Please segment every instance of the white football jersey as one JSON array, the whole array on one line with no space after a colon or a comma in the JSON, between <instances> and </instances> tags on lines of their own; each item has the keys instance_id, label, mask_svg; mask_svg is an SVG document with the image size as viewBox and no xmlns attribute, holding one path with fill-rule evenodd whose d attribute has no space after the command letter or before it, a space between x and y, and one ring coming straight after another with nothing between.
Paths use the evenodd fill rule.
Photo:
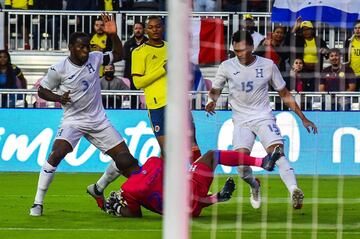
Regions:
<instances>
[{"instance_id":1,"label":"white football jersey","mask_svg":"<svg viewBox=\"0 0 360 239\"><path fill-rule=\"evenodd\" d=\"M89 53L89 57L86 63L82 66L78 66L72 63L69 58L51 66L49 69L47 74L41 82L41 87L51 90L56 90L57 94L61 95L70 90L70 97L72 102L64 106L62 106L64 110L62 122L72 124L81 125L86 129L88 126L90 129L98 126L107 120L102 102L99 73L100 65L105 64L111 64L113 56L111 52L104 53L95 51Z\"/></svg>"},{"instance_id":2,"label":"white football jersey","mask_svg":"<svg viewBox=\"0 0 360 239\"><path fill-rule=\"evenodd\" d=\"M262 57L256 56L256 60L251 64L247 66L240 64L240 63L237 57L232 58L221 63L213 83L212 87L216 89L223 89L223 88L227 80L229 88L229 102L233 110L233 118L242 122L265 119L272 119L273 116L268 94L269 82L277 92L287 86L277 67L273 62L274 61Z\"/></svg>"}]
</instances>

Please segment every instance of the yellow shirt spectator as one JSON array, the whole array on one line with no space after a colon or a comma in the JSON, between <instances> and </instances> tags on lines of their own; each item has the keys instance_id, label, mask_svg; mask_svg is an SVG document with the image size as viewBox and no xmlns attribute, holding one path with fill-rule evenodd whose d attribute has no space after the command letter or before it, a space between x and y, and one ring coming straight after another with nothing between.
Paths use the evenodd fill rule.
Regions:
<instances>
[{"instance_id":1,"label":"yellow shirt spectator","mask_svg":"<svg viewBox=\"0 0 360 239\"><path fill-rule=\"evenodd\" d=\"M356 76L360 76L360 41L358 41L355 37L352 43L351 53L350 57L351 61L350 62L350 66L353 70L356 75Z\"/></svg>"},{"instance_id":2,"label":"yellow shirt spectator","mask_svg":"<svg viewBox=\"0 0 360 239\"><path fill-rule=\"evenodd\" d=\"M105 34L102 35L94 34L91 39L90 41L91 51L94 51L99 49L95 48L95 45L99 46L101 49L102 50L106 48L107 46L106 47L107 39L107 35Z\"/></svg>"},{"instance_id":3,"label":"yellow shirt spectator","mask_svg":"<svg viewBox=\"0 0 360 239\"><path fill-rule=\"evenodd\" d=\"M304 48L304 58L303 56L304 63L318 63L319 59L318 60L317 49L315 39L314 37L312 40L309 40L305 39L305 42L306 44Z\"/></svg>"},{"instance_id":4,"label":"yellow shirt spectator","mask_svg":"<svg viewBox=\"0 0 360 239\"><path fill-rule=\"evenodd\" d=\"M106 11L113 11L113 7L112 0L104 0L105 10Z\"/></svg>"},{"instance_id":5,"label":"yellow shirt spectator","mask_svg":"<svg viewBox=\"0 0 360 239\"><path fill-rule=\"evenodd\" d=\"M22 9L27 10L28 8L28 6L33 6L33 0L5 0L4 6L5 5L10 6L14 9Z\"/></svg>"},{"instance_id":6,"label":"yellow shirt spectator","mask_svg":"<svg viewBox=\"0 0 360 239\"><path fill-rule=\"evenodd\" d=\"M150 109L157 109L162 107L166 105L167 82L166 69L164 68L167 60L167 43L163 40L163 45L157 46L153 46L146 43L133 50L132 55L132 66L131 70L133 77L133 81L136 88L144 90L147 108Z\"/></svg>"}]
</instances>

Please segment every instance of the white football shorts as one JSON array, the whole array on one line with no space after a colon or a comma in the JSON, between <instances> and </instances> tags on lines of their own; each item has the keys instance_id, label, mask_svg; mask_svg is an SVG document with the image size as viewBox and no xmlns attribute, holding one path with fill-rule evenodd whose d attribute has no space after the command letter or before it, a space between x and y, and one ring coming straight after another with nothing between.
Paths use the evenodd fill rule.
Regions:
<instances>
[{"instance_id":1,"label":"white football shorts","mask_svg":"<svg viewBox=\"0 0 360 239\"><path fill-rule=\"evenodd\" d=\"M72 146L73 150L77 144L82 136L83 136L92 144L104 153L111 149L125 140L123 138L120 134L109 122L106 122L104 126L97 129L92 129L84 128L79 125L71 124L62 124L59 128L55 140L58 139L66 140Z\"/></svg>"},{"instance_id":2,"label":"white football shorts","mask_svg":"<svg viewBox=\"0 0 360 239\"><path fill-rule=\"evenodd\" d=\"M256 136L258 137L261 143L266 150L270 145L278 144L283 144L283 138L281 134L280 130L276 123L276 119L269 119L258 121L242 123L238 122L233 119L234 126L233 137L233 149L247 148L250 152L255 142Z\"/></svg>"}]
</instances>

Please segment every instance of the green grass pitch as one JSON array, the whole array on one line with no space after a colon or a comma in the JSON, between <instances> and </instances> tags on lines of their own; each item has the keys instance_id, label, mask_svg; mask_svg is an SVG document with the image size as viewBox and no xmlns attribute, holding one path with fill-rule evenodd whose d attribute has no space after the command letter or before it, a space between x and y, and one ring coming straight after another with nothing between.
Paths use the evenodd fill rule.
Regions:
<instances>
[{"instance_id":1,"label":"green grass pitch","mask_svg":"<svg viewBox=\"0 0 360 239\"><path fill-rule=\"evenodd\" d=\"M228 202L209 207L203 210L201 217L191 220L191 238L272 238L276 239L287 238L297 239L324 238L328 239L337 238L360 238L360 177L326 177L299 176L298 180L305 194L305 203L303 209L295 211L290 208L287 191L278 176L261 176L263 203L261 209L257 210L252 209L249 202L249 189L237 176L233 175L237 184L237 188L232 199ZM117 218L103 213L97 208L93 199L85 193L87 185L96 181L101 174L75 173L57 173L45 199L44 210L44 215L38 218L30 217L28 213L34 197L37 183L38 173L0 173L0 239L21 238L43 239L70 238L82 239L103 238L107 239L116 238L161 238L162 232L162 220L161 216L143 209L144 218L140 219ZM216 192L224 183L226 176L216 176L211 191ZM112 190L116 190L124 179L120 178L107 189L107 194Z\"/></svg>"}]
</instances>

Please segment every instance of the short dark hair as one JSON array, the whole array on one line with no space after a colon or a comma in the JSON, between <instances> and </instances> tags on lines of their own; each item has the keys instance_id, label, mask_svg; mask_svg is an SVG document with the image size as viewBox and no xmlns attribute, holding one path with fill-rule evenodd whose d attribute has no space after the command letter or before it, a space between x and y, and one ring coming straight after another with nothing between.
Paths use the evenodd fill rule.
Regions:
<instances>
[{"instance_id":1,"label":"short dark hair","mask_svg":"<svg viewBox=\"0 0 360 239\"><path fill-rule=\"evenodd\" d=\"M336 48L331 48L331 50L330 48L328 52L329 54L332 53L338 53L336 54L341 55L341 53L340 49Z\"/></svg>"},{"instance_id":2,"label":"short dark hair","mask_svg":"<svg viewBox=\"0 0 360 239\"><path fill-rule=\"evenodd\" d=\"M96 18L94 22L99 21L103 21L102 16L101 18L100 16Z\"/></svg>"},{"instance_id":3,"label":"short dark hair","mask_svg":"<svg viewBox=\"0 0 360 239\"><path fill-rule=\"evenodd\" d=\"M144 29L145 27L145 26L143 22L138 22L138 21L134 23L134 28L136 24L138 24L142 26Z\"/></svg>"},{"instance_id":4,"label":"short dark hair","mask_svg":"<svg viewBox=\"0 0 360 239\"><path fill-rule=\"evenodd\" d=\"M150 20L159 20L161 23L162 25L162 20L160 16L152 15L150 16L146 19L145 23L146 27L148 23Z\"/></svg>"},{"instance_id":5,"label":"short dark hair","mask_svg":"<svg viewBox=\"0 0 360 239\"><path fill-rule=\"evenodd\" d=\"M88 34L87 34L83 32L75 32L71 34L69 38L69 45L75 44L75 42L76 42L78 38L87 37L89 37Z\"/></svg>"},{"instance_id":6,"label":"short dark hair","mask_svg":"<svg viewBox=\"0 0 360 239\"><path fill-rule=\"evenodd\" d=\"M234 42L237 43L241 41L245 41L247 45L251 45L252 46L254 45L253 40L253 39L250 32L245 30L239 30L234 33L233 32L232 38L232 42L234 45Z\"/></svg>"},{"instance_id":7,"label":"short dark hair","mask_svg":"<svg viewBox=\"0 0 360 239\"><path fill-rule=\"evenodd\" d=\"M287 29L284 25L278 24L276 24L273 29L273 33L276 29L280 28L283 29L284 33L286 33Z\"/></svg>"}]
</instances>

